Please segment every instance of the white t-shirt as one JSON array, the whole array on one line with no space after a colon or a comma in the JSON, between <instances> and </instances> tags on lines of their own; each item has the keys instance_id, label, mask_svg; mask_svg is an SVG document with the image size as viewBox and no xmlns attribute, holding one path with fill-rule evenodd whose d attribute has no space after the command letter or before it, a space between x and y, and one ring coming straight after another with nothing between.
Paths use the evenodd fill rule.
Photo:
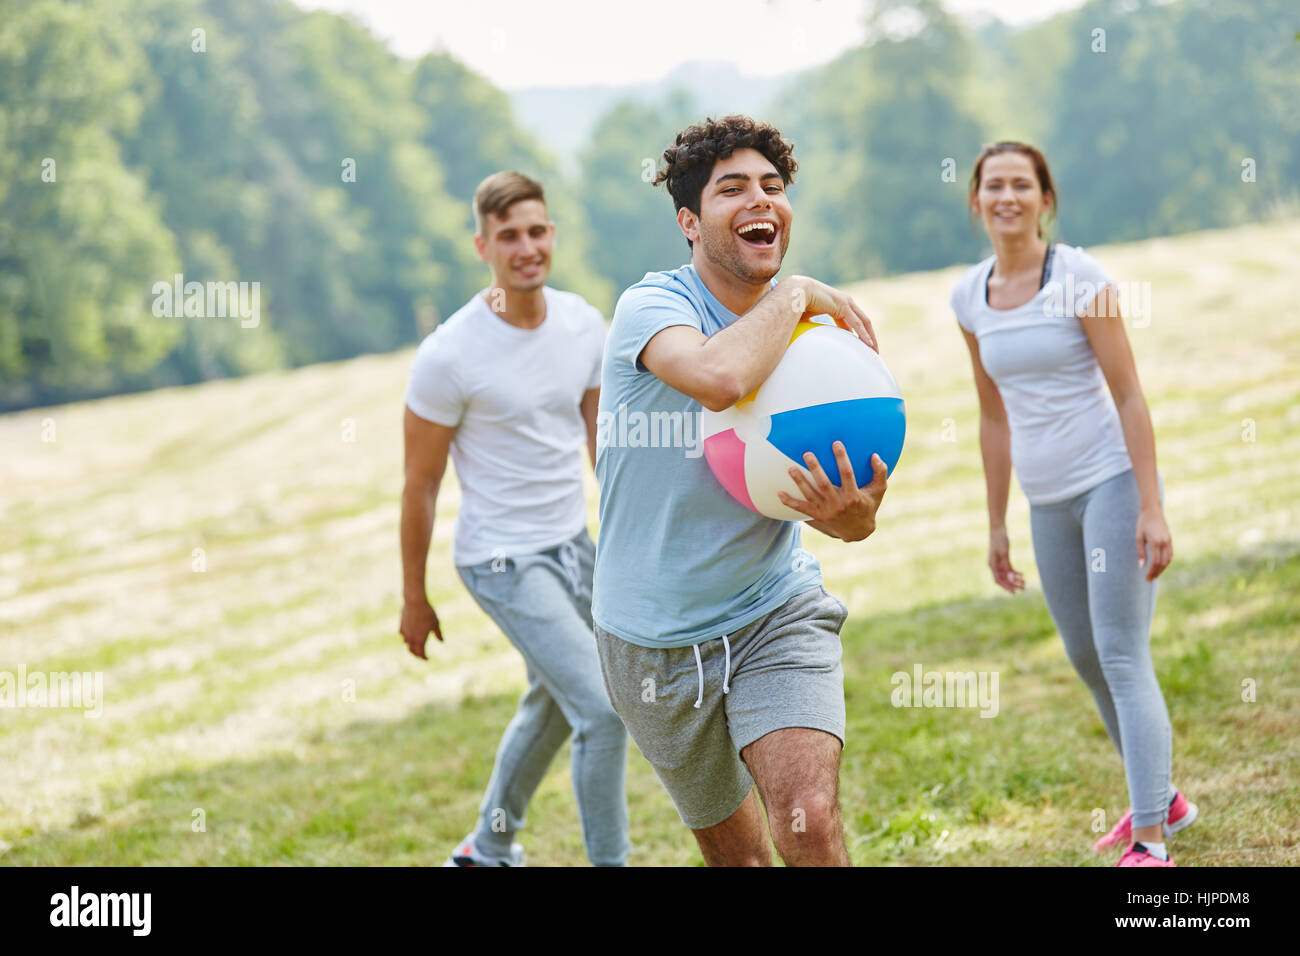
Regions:
<instances>
[{"instance_id":1,"label":"white t-shirt","mask_svg":"<svg viewBox=\"0 0 1300 956\"><path fill-rule=\"evenodd\" d=\"M543 287L547 316L536 329L520 329L491 311L480 293L427 336L416 350L405 403L419 417L457 430L450 449L463 495L454 530L453 560L456 565L477 564L491 559L538 552L559 545L580 532L587 524L581 453L588 436L579 405L585 391L599 387L606 326L602 314L577 294Z\"/></svg>"},{"instance_id":2,"label":"white t-shirt","mask_svg":"<svg viewBox=\"0 0 1300 956\"><path fill-rule=\"evenodd\" d=\"M1056 243L1047 282L1029 302L1011 311L991 309L985 298L986 281L995 263L992 255L966 272L954 288L949 301L962 328L976 335L981 362L1001 393L1010 426L1012 463L1022 489L1031 504L1047 504L1069 499L1132 467L1116 407L1098 362L1078 317L1105 286L1114 284L1096 260L1084 250Z\"/></svg>"}]
</instances>

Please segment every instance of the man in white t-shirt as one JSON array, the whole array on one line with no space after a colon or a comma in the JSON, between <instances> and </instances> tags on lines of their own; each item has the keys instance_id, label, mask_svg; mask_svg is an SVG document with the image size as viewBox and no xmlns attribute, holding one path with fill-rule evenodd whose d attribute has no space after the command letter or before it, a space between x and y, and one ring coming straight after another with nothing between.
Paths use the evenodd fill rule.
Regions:
<instances>
[{"instance_id":1,"label":"man in white t-shirt","mask_svg":"<svg viewBox=\"0 0 1300 956\"><path fill-rule=\"evenodd\" d=\"M585 445L594 464L601 361L606 330L603 315L578 295L545 287L555 235L541 185L516 172L500 172L486 178L475 192L476 249L491 269L492 283L423 340L416 353L405 398L405 477L401 523L404 599L400 630L411 653L424 660L428 634L444 639L424 584L437 494L450 452L463 496L454 529L453 561L466 588L525 658L529 687L501 740L476 828L453 852L445 866L523 865L522 847L512 839L524 823L526 806L557 750L572 735L572 777L588 857L594 865L625 865L629 849L625 792L626 732L604 689L592 628L591 603L594 546L587 532L581 449Z\"/></svg>"}]
</instances>

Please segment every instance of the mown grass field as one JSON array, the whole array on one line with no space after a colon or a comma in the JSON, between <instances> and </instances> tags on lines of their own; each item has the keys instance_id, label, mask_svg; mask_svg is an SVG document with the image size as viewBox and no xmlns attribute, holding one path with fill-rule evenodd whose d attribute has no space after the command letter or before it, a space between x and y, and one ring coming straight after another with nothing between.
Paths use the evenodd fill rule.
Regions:
<instances>
[{"instance_id":1,"label":"mown grass field","mask_svg":"<svg viewBox=\"0 0 1300 956\"><path fill-rule=\"evenodd\" d=\"M498 740L525 682L522 662L464 591L449 562L450 531L459 495L450 481L441 498L428 584L448 640L424 663L409 656L395 631L401 602L398 542L402 399L411 351L291 372L0 416L0 672L102 671L105 698L99 719L72 709L0 709L0 862L8 864L438 864L471 826ZM869 311L908 403L909 438L871 539L849 546L807 531L805 541L852 612L843 636L850 726L840 793L855 864L1109 865L1089 851L1100 809L1108 826L1127 805L1122 769L1086 691L1070 667L1037 588L1024 498L1012 491L1012 557L1031 585L1015 598L996 590L984 565L986 533L975 396L964 346L946 303L959 268L865 284L850 290ZM1154 420L1176 560L1162 578L1152 648L1174 726L1175 782L1202 807L1202 820L1171 844L1179 866L1300 863L1300 650L1300 285L1294 268L1300 221L1092 249L1117 280L1151 283L1151 315L1128 326ZM695 865L700 856L651 770L633 747L628 779L635 865ZM523 840L533 865L585 864L565 747L535 798ZM890 674L932 669L999 673L999 710L893 708Z\"/></svg>"}]
</instances>

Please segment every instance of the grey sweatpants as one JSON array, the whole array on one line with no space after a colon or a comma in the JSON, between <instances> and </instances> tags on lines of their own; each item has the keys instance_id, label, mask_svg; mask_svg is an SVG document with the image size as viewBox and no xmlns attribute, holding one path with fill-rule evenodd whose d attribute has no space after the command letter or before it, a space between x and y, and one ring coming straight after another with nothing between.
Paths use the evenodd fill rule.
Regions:
<instances>
[{"instance_id":1,"label":"grey sweatpants","mask_svg":"<svg viewBox=\"0 0 1300 956\"><path fill-rule=\"evenodd\" d=\"M1135 829L1165 822L1173 792L1171 781L1171 726L1150 655L1150 626L1154 613L1157 582L1145 581L1146 568L1139 568L1135 536L1140 501L1135 475L1131 470L1106 480L1072 499L1047 505L1032 505L1030 511L1033 546L1046 602L1073 665L1093 695L1108 734L1123 759Z\"/></svg>"},{"instance_id":2,"label":"grey sweatpants","mask_svg":"<svg viewBox=\"0 0 1300 956\"><path fill-rule=\"evenodd\" d=\"M630 849L625 791L627 732L607 698L592 630L591 603L594 545L585 529L573 539L547 551L456 568L477 603L494 620L525 660L529 686L500 742L492 775L480 807L480 820L473 836L475 846L487 854L508 855L514 833L524 825L526 807L557 751L571 735L571 773L587 855L595 866L624 866Z\"/></svg>"}]
</instances>

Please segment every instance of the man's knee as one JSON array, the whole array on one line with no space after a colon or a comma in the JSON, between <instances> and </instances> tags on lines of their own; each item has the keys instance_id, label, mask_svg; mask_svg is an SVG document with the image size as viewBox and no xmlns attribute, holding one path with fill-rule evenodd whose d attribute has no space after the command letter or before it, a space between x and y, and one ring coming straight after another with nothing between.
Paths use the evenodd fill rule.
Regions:
<instances>
[{"instance_id":1,"label":"man's knee","mask_svg":"<svg viewBox=\"0 0 1300 956\"><path fill-rule=\"evenodd\" d=\"M840 838L842 828L836 795L830 789L805 786L788 793L774 795L772 803L768 808L770 825L774 839L781 845L832 842Z\"/></svg>"}]
</instances>

